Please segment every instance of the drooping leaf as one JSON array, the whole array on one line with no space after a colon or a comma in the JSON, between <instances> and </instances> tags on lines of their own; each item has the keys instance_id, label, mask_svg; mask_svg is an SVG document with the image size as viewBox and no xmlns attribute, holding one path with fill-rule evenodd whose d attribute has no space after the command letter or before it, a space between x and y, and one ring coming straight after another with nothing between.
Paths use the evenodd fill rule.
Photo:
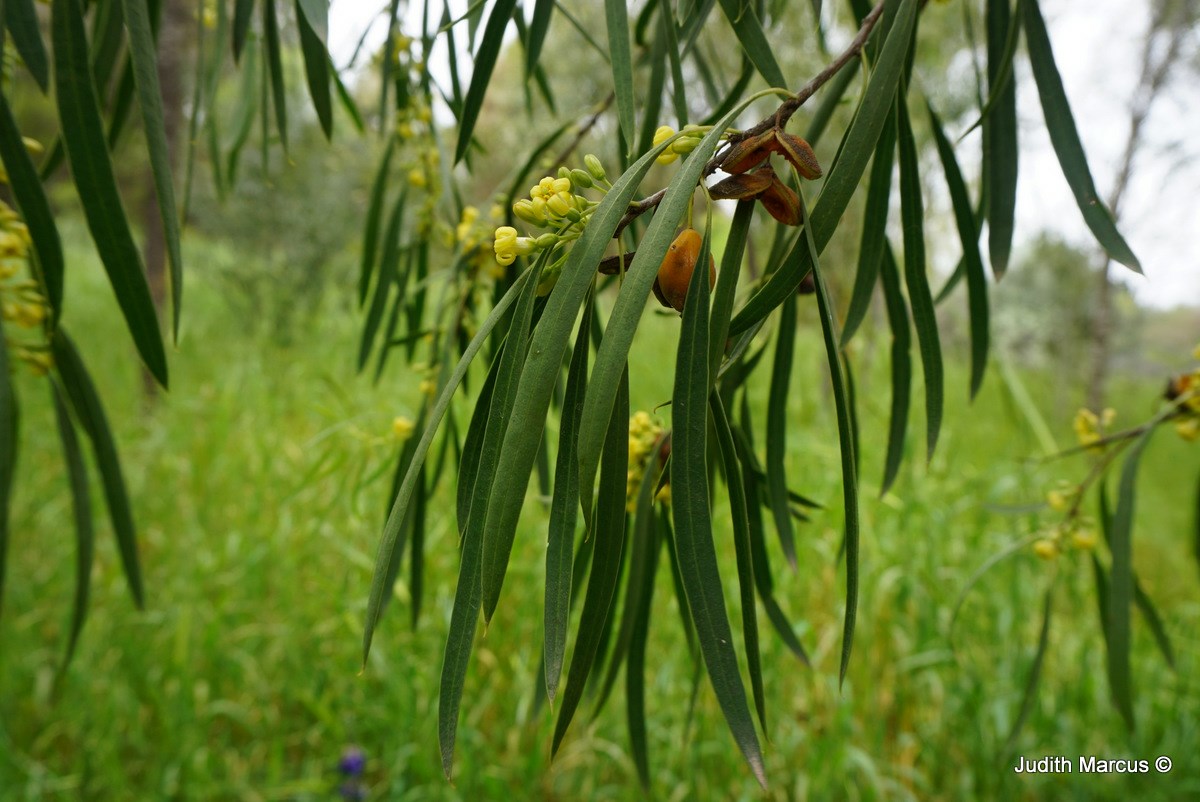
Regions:
<instances>
[{"instance_id":1,"label":"drooping leaf","mask_svg":"<svg viewBox=\"0 0 1200 802\"><path fill-rule=\"evenodd\" d=\"M49 90L50 71L48 58L42 38L34 0L6 0L4 9L3 22L21 59L44 94Z\"/></svg>"},{"instance_id":2,"label":"drooping leaf","mask_svg":"<svg viewBox=\"0 0 1200 802\"><path fill-rule=\"evenodd\" d=\"M554 0L535 0L534 9L526 45L525 77L528 82L539 61L541 52L549 27L555 5Z\"/></svg>"},{"instance_id":3,"label":"drooping leaf","mask_svg":"<svg viewBox=\"0 0 1200 802\"><path fill-rule=\"evenodd\" d=\"M596 506L594 523L589 522L590 534L594 542L592 564L561 707L555 726L550 754L557 753L582 696L586 683L599 654L603 637L611 625L616 592L625 544L626 498L629 445L629 400L627 375L620 379L616 402L611 411L610 425L603 452L599 494Z\"/></svg>"},{"instance_id":4,"label":"drooping leaf","mask_svg":"<svg viewBox=\"0 0 1200 802\"><path fill-rule=\"evenodd\" d=\"M168 383L167 361L156 313L138 249L134 242L119 193L104 134L104 130L90 69L86 33L83 26L83 11L79 0L54 0L52 7L52 30L56 93L63 138L86 220L133 340L148 370L165 389Z\"/></svg>"},{"instance_id":5,"label":"drooping leaf","mask_svg":"<svg viewBox=\"0 0 1200 802\"><path fill-rule=\"evenodd\" d=\"M989 239L989 256L994 275L998 279L1006 273L1012 243L1018 171L1018 132L1016 108L1016 81L1012 79L1012 60L1020 30L1020 16L1011 14L1009 0L988 0L986 5L989 106L995 98L995 106L983 112L983 164Z\"/></svg>"},{"instance_id":6,"label":"drooping leaf","mask_svg":"<svg viewBox=\"0 0 1200 802\"><path fill-rule=\"evenodd\" d=\"M365 303L375 265L375 258L379 243L379 230L392 155L395 149L395 138L389 138L388 144L373 183L370 200L365 218L365 225L362 243L362 254L358 286L359 306Z\"/></svg>"},{"instance_id":7,"label":"drooping leaf","mask_svg":"<svg viewBox=\"0 0 1200 802\"><path fill-rule=\"evenodd\" d=\"M138 557L135 525L116 447L103 407L92 380L77 350L61 325L50 340L55 365L71 407L92 444L93 455L100 475L122 565L135 605L140 609L143 605L143 587Z\"/></svg>"},{"instance_id":8,"label":"drooping leaf","mask_svg":"<svg viewBox=\"0 0 1200 802\"><path fill-rule=\"evenodd\" d=\"M1005 752L1010 753L1021 730L1032 710L1045 656L1048 649L1054 587L1052 583L1046 592L1038 641L1034 657L1027 677L1020 708L1006 742Z\"/></svg>"},{"instance_id":9,"label":"drooping leaf","mask_svg":"<svg viewBox=\"0 0 1200 802\"><path fill-rule=\"evenodd\" d=\"M232 50L235 62L239 61L248 35L254 8L255 0L236 0L232 33ZM264 2L271 2L274 0L264 0Z\"/></svg>"},{"instance_id":10,"label":"drooping leaf","mask_svg":"<svg viewBox=\"0 0 1200 802\"><path fill-rule=\"evenodd\" d=\"M398 278L398 269L402 251L400 242L403 210L405 206L406 193L402 192L392 209L384 235L383 248L378 278L375 285L375 291L365 320L360 343L357 368L360 372L366 365L374 346L387 301Z\"/></svg>"},{"instance_id":11,"label":"drooping leaf","mask_svg":"<svg viewBox=\"0 0 1200 802\"><path fill-rule=\"evenodd\" d=\"M701 269L693 272L685 304L678 349L672 407L673 434L670 470L676 556L704 661L719 704L737 744L760 785L766 788L766 778L760 746L748 706L733 646L713 539L707 471L709 292L708 278Z\"/></svg>"},{"instance_id":12,"label":"drooping leaf","mask_svg":"<svg viewBox=\"0 0 1200 802\"><path fill-rule=\"evenodd\" d=\"M1111 258L1138 273L1142 272L1140 263L1119 231L1111 211L1102 203L1095 186L1055 61L1046 27L1037 0L1023 0L1024 22L1028 52L1049 135L1064 175L1073 192L1086 224Z\"/></svg>"},{"instance_id":13,"label":"drooping leaf","mask_svg":"<svg viewBox=\"0 0 1200 802\"><path fill-rule=\"evenodd\" d=\"M575 444L582 413L584 393L586 389L590 330L594 304L586 301L570 363L561 413L560 431L555 471L555 482L548 525L544 614L544 665L547 697L552 703L555 698L564 661L569 620L572 579L573 550L578 510L578 472Z\"/></svg>"},{"instance_id":14,"label":"drooping leaf","mask_svg":"<svg viewBox=\"0 0 1200 802\"><path fill-rule=\"evenodd\" d=\"M794 571L797 566L793 527L788 504L785 459L787 448L787 409L795 343L797 320L796 299L794 295L781 305L778 337L774 355L766 415L766 470L768 498L784 554Z\"/></svg>"},{"instance_id":15,"label":"drooping leaf","mask_svg":"<svg viewBox=\"0 0 1200 802\"><path fill-rule=\"evenodd\" d=\"M886 494L897 477L902 460L907 429L911 390L911 336L908 312L900 286L899 273L890 246L885 246L880 271L889 326L892 335L891 356L892 397L887 451L880 495Z\"/></svg>"},{"instance_id":16,"label":"drooping leaf","mask_svg":"<svg viewBox=\"0 0 1200 802\"><path fill-rule=\"evenodd\" d=\"M926 268L923 201L917 151L907 107L902 95L897 101L901 207L904 253L904 273L922 365L924 380L926 427L926 460L931 459L939 436L944 404L943 370L939 332Z\"/></svg>"},{"instance_id":17,"label":"drooping leaf","mask_svg":"<svg viewBox=\"0 0 1200 802\"><path fill-rule=\"evenodd\" d=\"M270 78L271 94L275 113L276 125L282 146L286 152L288 146L287 125L286 92L282 61L282 52L277 14L273 0L263 0L263 25L267 56L266 62ZM385 70L390 63L390 59L384 59ZM388 84L385 76L384 85Z\"/></svg>"},{"instance_id":18,"label":"drooping leaf","mask_svg":"<svg viewBox=\"0 0 1200 802\"><path fill-rule=\"evenodd\" d=\"M63 448L71 492L76 541L76 577L69 634L63 661L59 669L60 677L70 663L85 620L88 602L94 547L94 535L87 472L73 422L62 390L57 382L51 382L51 392L59 435Z\"/></svg>"},{"instance_id":19,"label":"drooping leaf","mask_svg":"<svg viewBox=\"0 0 1200 802\"><path fill-rule=\"evenodd\" d=\"M755 203L752 199L738 202L726 239L726 246L722 258L713 297L711 324L709 374L711 380L716 380L727 346L729 322L732 314L739 277Z\"/></svg>"},{"instance_id":20,"label":"drooping leaf","mask_svg":"<svg viewBox=\"0 0 1200 802\"><path fill-rule=\"evenodd\" d=\"M863 215L863 228L860 244L858 265L850 303L843 326L841 347L845 348L861 323L868 311L880 271L880 265L886 243L886 233L896 146L896 125L893 111L889 116L880 135L873 158L866 203Z\"/></svg>"},{"instance_id":21,"label":"drooping leaf","mask_svg":"<svg viewBox=\"0 0 1200 802\"><path fill-rule=\"evenodd\" d=\"M11 191L29 231L38 267L55 320L61 315L63 291L63 253L54 217L41 181L24 145L6 97L0 92L0 157L8 174Z\"/></svg>"},{"instance_id":22,"label":"drooping leaf","mask_svg":"<svg viewBox=\"0 0 1200 802\"><path fill-rule=\"evenodd\" d=\"M769 86L787 89L788 86L764 32L754 5L736 0L720 0L721 7L744 51Z\"/></svg>"},{"instance_id":23,"label":"drooping leaf","mask_svg":"<svg viewBox=\"0 0 1200 802\"><path fill-rule=\"evenodd\" d=\"M928 106L930 121L947 182L963 252L968 289L970 342L971 346L971 398L975 397L982 384L986 368L989 348L989 317L986 276L978 244L978 230L966 185L952 147L932 106Z\"/></svg>"},{"instance_id":24,"label":"drooping leaf","mask_svg":"<svg viewBox=\"0 0 1200 802\"><path fill-rule=\"evenodd\" d=\"M464 158L471 143L474 130L489 82L502 45L504 32L516 6L516 0L498 0L488 18L480 45L475 55L471 80L459 120L459 134L453 162L458 163Z\"/></svg>"},{"instance_id":25,"label":"drooping leaf","mask_svg":"<svg viewBox=\"0 0 1200 802\"><path fill-rule=\"evenodd\" d=\"M142 116L143 128L161 221L165 237L172 296L173 326L174 338L178 340L183 284L183 267L180 243L180 226L174 191L171 159L166 136L163 105L158 72L156 38L152 27L147 0L121 0L124 20L129 39L129 51L138 103Z\"/></svg>"},{"instance_id":26,"label":"drooping leaf","mask_svg":"<svg viewBox=\"0 0 1200 802\"><path fill-rule=\"evenodd\" d=\"M620 130L630 147L626 154L630 158L633 154L632 145L636 140L635 117L635 100L632 61L626 4L623 0L605 0L605 15L607 30L610 63L618 110L618 119Z\"/></svg>"},{"instance_id":27,"label":"drooping leaf","mask_svg":"<svg viewBox=\"0 0 1200 802\"><path fill-rule=\"evenodd\" d=\"M310 95L322 129L327 139L331 138L333 124L328 55L319 31L326 25L326 8L324 0L295 0L296 12L306 76Z\"/></svg>"}]
</instances>

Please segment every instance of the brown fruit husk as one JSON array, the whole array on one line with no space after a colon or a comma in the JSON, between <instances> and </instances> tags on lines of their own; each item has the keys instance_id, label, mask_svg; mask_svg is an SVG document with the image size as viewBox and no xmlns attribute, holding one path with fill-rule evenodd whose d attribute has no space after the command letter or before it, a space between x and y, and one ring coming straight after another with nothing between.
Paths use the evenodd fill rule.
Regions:
<instances>
[{"instance_id":1,"label":"brown fruit husk","mask_svg":"<svg viewBox=\"0 0 1200 802\"><path fill-rule=\"evenodd\" d=\"M761 170L750 173L738 174L733 175L717 183L709 189L710 196L715 199L731 199L742 200L756 197L767 189L770 185L774 174L768 166L765 171Z\"/></svg>"},{"instance_id":2,"label":"brown fruit husk","mask_svg":"<svg viewBox=\"0 0 1200 802\"><path fill-rule=\"evenodd\" d=\"M797 193L774 176L768 189L761 195L759 199L765 209L778 221L786 225L797 226L803 220Z\"/></svg>"},{"instance_id":3,"label":"brown fruit husk","mask_svg":"<svg viewBox=\"0 0 1200 802\"><path fill-rule=\"evenodd\" d=\"M756 136L748 137L731 146L719 165L720 169L731 174L741 174L760 164L767 159L776 146L773 131L769 130Z\"/></svg>"},{"instance_id":4,"label":"brown fruit husk","mask_svg":"<svg viewBox=\"0 0 1200 802\"><path fill-rule=\"evenodd\" d=\"M771 148L786 158L795 168L800 176L808 180L814 180L822 176L822 169L809 143L803 139L778 128L773 130L776 147Z\"/></svg>"}]
</instances>

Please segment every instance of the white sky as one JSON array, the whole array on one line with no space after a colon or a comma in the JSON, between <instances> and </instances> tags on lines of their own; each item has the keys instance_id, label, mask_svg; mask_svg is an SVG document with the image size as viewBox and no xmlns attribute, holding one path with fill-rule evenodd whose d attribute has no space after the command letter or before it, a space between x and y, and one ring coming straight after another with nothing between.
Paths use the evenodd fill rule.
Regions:
<instances>
[{"instance_id":1,"label":"white sky","mask_svg":"<svg viewBox=\"0 0 1200 802\"><path fill-rule=\"evenodd\" d=\"M1200 93L1180 89L1194 81L1176 80L1155 105L1146 128L1147 140L1136 162L1133 179L1122 202L1121 229L1145 268L1145 279L1115 264L1113 273L1130 285L1140 301L1157 307L1200 304L1200 143L1193 132L1200 130ZM1137 78L1140 41L1147 26L1149 3L1103 0L1080 3L1069 0L1041 0L1060 70L1099 193L1106 198L1115 180L1128 123L1127 106ZM1026 62L1019 60L1021 83L1018 90L1022 146L1017 208L1016 249L1042 231L1055 231L1074 243L1095 248L1055 159ZM363 31L385 3L374 0L333 0L330 15L330 45L339 64L347 60ZM415 30L419 25L419 4L413 2L406 28ZM386 31L377 23L369 40L379 47ZM468 0L451 2L452 13L463 13ZM963 147L978 147L977 139L968 141Z\"/></svg>"}]
</instances>

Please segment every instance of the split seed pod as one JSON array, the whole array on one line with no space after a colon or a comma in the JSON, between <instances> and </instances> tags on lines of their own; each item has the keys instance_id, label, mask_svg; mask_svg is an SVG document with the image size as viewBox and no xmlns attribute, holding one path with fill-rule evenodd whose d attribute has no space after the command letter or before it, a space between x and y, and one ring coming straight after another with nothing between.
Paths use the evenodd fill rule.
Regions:
<instances>
[{"instance_id":1,"label":"split seed pod","mask_svg":"<svg viewBox=\"0 0 1200 802\"><path fill-rule=\"evenodd\" d=\"M730 147L719 166L724 171L731 174L738 174L746 172L769 158L771 152L777 148L773 131L767 130L761 134L743 139Z\"/></svg>"},{"instance_id":2,"label":"split seed pod","mask_svg":"<svg viewBox=\"0 0 1200 802\"><path fill-rule=\"evenodd\" d=\"M733 175L712 186L709 190L710 196L715 199L730 199L743 200L757 197L771 185L774 174L768 169Z\"/></svg>"},{"instance_id":3,"label":"split seed pod","mask_svg":"<svg viewBox=\"0 0 1200 802\"><path fill-rule=\"evenodd\" d=\"M686 228L674 240L661 264L653 288L655 296L664 307L673 308L682 314L688 289L702 247L702 236L693 228ZM709 257L709 275L710 287L715 285L716 279L715 263L710 252Z\"/></svg>"},{"instance_id":4,"label":"split seed pod","mask_svg":"<svg viewBox=\"0 0 1200 802\"><path fill-rule=\"evenodd\" d=\"M822 176L822 170L814 152L807 141L776 127L773 132L776 146L772 149L786 158L795 168L801 177L808 180L814 180Z\"/></svg>"},{"instance_id":5,"label":"split seed pod","mask_svg":"<svg viewBox=\"0 0 1200 802\"><path fill-rule=\"evenodd\" d=\"M796 192L782 182L772 172L772 179L770 185L762 194L759 199L765 209L778 221L786 225L797 226L802 222L802 216L799 199Z\"/></svg>"}]
</instances>

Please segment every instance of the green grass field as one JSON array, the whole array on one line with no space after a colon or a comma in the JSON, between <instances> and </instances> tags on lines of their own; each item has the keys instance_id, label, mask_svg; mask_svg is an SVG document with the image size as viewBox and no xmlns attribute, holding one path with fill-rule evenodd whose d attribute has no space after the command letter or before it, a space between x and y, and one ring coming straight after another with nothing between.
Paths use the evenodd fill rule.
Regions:
<instances>
[{"instance_id":1,"label":"green grass field","mask_svg":"<svg viewBox=\"0 0 1200 802\"><path fill-rule=\"evenodd\" d=\"M377 387L353 372L359 322L348 280L334 286L314 320L285 349L246 324L217 273L239 267L239 257L216 245L191 244L183 340L172 355L172 392L153 408L143 406L135 361L99 267L81 236L73 236L66 318L100 386L119 444L140 533L148 605L139 614L130 603L98 488L94 488L98 543L91 610L74 662L56 685L68 624L74 560L69 494L45 387L26 374L19 381L25 419L0 638L0 800L97 799L325 800L337 798L336 760L348 744L363 746L371 799L628 799L639 794L625 730L622 684L598 716L585 701L558 757L548 759L553 716L533 703L540 650L545 509L529 501L499 611L476 649L464 696L454 781L442 777L435 735L438 677L457 567L454 520L435 516L427 534L427 589L419 627L411 629L407 584L399 583L366 667L360 674L361 625L395 454L392 417L416 412L417 382L396 358ZM1177 671L1166 667L1142 621L1135 618L1134 669L1138 730L1129 734L1109 700L1091 568L1081 552L1047 564L1026 550L985 577L968 597L950 640L950 613L970 574L992 554L1053 518L1030 508L1058 478L1081 479L1086 461L1033 462L1040 445L994 369L975 405L968 405L966 371L950 363L947 421L937 455L927 467L920 458L925 421L914 415L908 459L893 493L878 500L888 410L887 347L878 331L864 331L855 351L863 446L863 596L852 664L844 688L836 680L845 579L836 562L842 520L837 440L815 310L802 304L788 464L792 486L828 505L799 530L800 570L792 575L772 542L777 590L814 662L811 670L798 663L764 625L769 792L760 791L736 750L705 679L690 723L686 714L694 676L664 561L658 579L646 681L653 796L660 799L1180 799L1200 797L1200 578L1193 552L1198 449L1164 430L1148 449L1139 486L1134 559L1142 582L1163 613L1177 653ZM1174 759L1171 774L1022 776L1004 749L1037 642L1042 594L1054 570L1061 572L1042 683L1016 754ZM648 409L668 398L677 319L654 315L633 346L633 407ZM1021 374L1062 447L1071 443L1070 420L1052 416L1055 377ZM1113 400L1128 423L1153 413L1159 386L1121 385ZM737 597L730 531L716 532L731 606ZM448 507L451 472L434 504Z\"/></svg>"}]
</instances>

